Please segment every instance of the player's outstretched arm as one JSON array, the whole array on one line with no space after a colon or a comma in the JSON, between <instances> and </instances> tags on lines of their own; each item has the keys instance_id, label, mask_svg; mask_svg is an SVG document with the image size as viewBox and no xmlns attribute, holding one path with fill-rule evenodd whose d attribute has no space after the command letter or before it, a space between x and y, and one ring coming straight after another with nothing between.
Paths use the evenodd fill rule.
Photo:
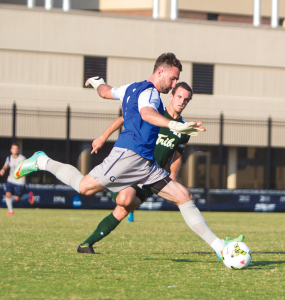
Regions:
<instances>
[{"instance_id":1,"label":"player's outstretched arm","mask_svg":"<svg viewBox=\"0 0 285 300\"><path fill-rule=\"evenodd\" d=\"M182 163L182 154L181 154L176 150L173 155L171 160L170 169L170 174L169 176L172 180L177 181L177 177L181 167Z\"/></svg>"},{"instance_id":2,"label":"player's outstretched arm","mask_svg":"<svg viewBox=\"0 0 285 300\"><path fill-rule=\"evenodd\" d=\"M113 96L112 91L112 87L106 84L103 78L102 78L98 76L94 76L96 77L89 78L85 83L85 85L86 87L91 86L96 90L99 96L105 99L115 99Z\"/></svg>"},{"instance_id":3,"label":"player's outstretched arm","mask_svg":"<svg viewBox=\"0 0 285 300\"><path fill-rule=\"evenodd\" d=\"M140 113L143 120L153 125L160 127L165 127L170 129L179 133L197 136L199 132L202 132L207 130L199 125L203 124L200 122L188 122L184 123L173 121L171 121L158 113L154 108L147 106L140 108Z\"/></svg>"},{"instance_id":4,"label":"player's outstretched arm","mask_svg":"<svg viewBox=\"0 0 285 300\"><path fill-rule=\"evenodd\" d=\"M117 130L122 126L124 121L123 117L119 117L119 118L112 122L100 137L92 142L92 148L91 154L96 153L104 144L110 135Z\"/></svg>"},{"instance_id":5,"label":"player's outstretched arm","mask_svg":"<svg viewBox=\"0 0 285 300\"><path fill-rule=\"evenodd\" d=\"M159 127L163 127L168 128L169 120L157 112L154 108L146 106L140 109L141 118L145 121L151 124Z\"/></svg>"}]
</instances>

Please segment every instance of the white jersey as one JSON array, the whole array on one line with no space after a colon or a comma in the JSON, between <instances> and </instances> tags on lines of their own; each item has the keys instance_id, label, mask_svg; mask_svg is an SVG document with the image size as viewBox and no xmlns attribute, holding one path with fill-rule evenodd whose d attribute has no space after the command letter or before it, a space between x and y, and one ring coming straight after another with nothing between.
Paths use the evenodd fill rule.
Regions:
<instances>
[{"instance_id":1,"label":"white jersey","mask_svg":"<svg viewBox=\"0 0 285 300\"><path fill-rule=\"evenodd\" d=\"M25 177L19 178L21 179L16 179L13 177L13 173L16 167L27 158L20 154L15 158L11 155L7 157L5 162L4 166L9 168L9 175L7 179L8 182L18 185L24 185L26 181Z\"/></svg>"},{"instance_id":2,"label":"white jersey","mask_svg":"<svg viewBox=\"0 0 285 300\"><path fill-rule=\"evenodd\" d=\"M159 93L156 88L151 88L144 90L140 95L138 99L138 107L139 111L144 107L151 107L157 111L159 107L160 103L160 98ZM112 94L114 98L118 100L123 101L127 88L132 84L127 84L120 87L116 87L112 88Z\"/></svg>"}]
</instances>

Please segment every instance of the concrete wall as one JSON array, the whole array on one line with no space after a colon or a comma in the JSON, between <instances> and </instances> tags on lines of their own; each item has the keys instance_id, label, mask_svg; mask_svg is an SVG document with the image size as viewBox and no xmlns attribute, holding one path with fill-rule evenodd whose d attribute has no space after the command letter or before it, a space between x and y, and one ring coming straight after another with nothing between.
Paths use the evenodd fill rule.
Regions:
<instances>
[{"instance_id":1,"label":"concrete wall","mask_svg":"<svg viewBox=\"0 0 285 300\"><path fill-rule=\"evenodd\" d=\"M283 29L255 28L249 25L224 24L202 21L179 20L175 22L164 20L153 20L141 18L108 15L99 13L75 11L68 13L64 13L60 10L54 9L51 13L41 9L28 10L24 9L4 9L5 5L0 5L0 37L2 49L86 55L96 55L100 56L154 59L163 52L172 51L183 61L243 65L277 67L285 67L285 58L283 54L285 33ZM101 28L93 39L89 28Z\"/></svg>"},{"instance_id":2,"label":"concrete wall","mask_svg":"<svg viewBox=\"0 0 285 300\"><path fill-rule=\"evenodd\" d=\"M192 84L192 63L207 63L214 64L214 95L194 95L193 99L185 110L184 115L193 117L206 116L205 123L209 125L209 135L196 138L194 143L216 144L218 140L218 124L211 122L211 116L218 117L222 110L225 117L248 118L267 118L269 114L274 118L284 119L285 105L284 97L285 61L284 51L285 45L285 30L266 27L254 28L250 25L233 25L201 21L180 20L176 21L154 20L148 18L117 16L93 12L73 11L64 14L59 8L48 12L41 8L29 10L25 7L1 5L0 6L0 100L2 105L10 105L15 101L20 105L35 107L65 108L69 103L73 109L104 111L117 113L121 102L101 99L94 90L83 88L83 69L84 55L107 57L107 83L116 87L125 83L147 79L151 75L155 59L163 52L173 51L184 64L180 79ZM225 133L225 142L229 145L236 145L232 135L234 128ZM257 130L255 143L262 145L267 142L262 140L263 130ZM169 95L161 95L165 105L169 104ZM100 29L95 33L92 28ZM276 134L273 139L279 140ZM247 140L239 144L248 143Z\"/></svg>"}]
</instances>

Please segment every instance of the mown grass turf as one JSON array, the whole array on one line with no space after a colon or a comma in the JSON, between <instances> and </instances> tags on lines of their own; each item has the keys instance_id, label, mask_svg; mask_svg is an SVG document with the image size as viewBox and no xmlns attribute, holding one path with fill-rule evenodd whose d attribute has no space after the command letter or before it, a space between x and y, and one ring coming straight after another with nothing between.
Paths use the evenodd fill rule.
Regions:
<instances>
[{"instance_id":1,"label":"mown grass turf","mask_svg":"<svg viewBox=\"0 0 285 300\"><path fill-rule=\"evenodd\" d=\"M0 273L0 299L7 299L183 299L285 299L285 250L284 246L285 214L269 213L203 213L210 227L221 238L228 236L232 238L242 233L246 236L246 241L253 253L252 262L247 269L239 271L227 270L206 244L188 229L179 212L157 212L135 211L135 223L122 222L113 233L97 244L96 255L83 255L76 252L77 247L95 228L100 220L111 212L100 210L69 210L17 209L13 217L7 217L5 209L0 209L1 254Z\"/></svg>"}]
</instances>

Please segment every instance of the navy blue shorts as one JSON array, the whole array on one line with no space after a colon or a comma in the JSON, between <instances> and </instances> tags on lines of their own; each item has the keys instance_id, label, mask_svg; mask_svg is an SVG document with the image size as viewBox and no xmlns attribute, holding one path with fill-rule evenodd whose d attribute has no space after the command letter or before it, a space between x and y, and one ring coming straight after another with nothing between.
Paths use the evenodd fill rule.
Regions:
<instances>
[{"instance_id":1,"label":"navy blue shorts","mask_svg":"<svg viewBox=\"0 0 285 300\"><path fill-rule=\"evenodd\" d=\"M4 193L8 192L15 196L19 196L19 198L22 194L25 188L25 186L23 185L17 185L12 183L8 181L7 180L4 191L6 192Z\"/></svg>"}]
</instances>

